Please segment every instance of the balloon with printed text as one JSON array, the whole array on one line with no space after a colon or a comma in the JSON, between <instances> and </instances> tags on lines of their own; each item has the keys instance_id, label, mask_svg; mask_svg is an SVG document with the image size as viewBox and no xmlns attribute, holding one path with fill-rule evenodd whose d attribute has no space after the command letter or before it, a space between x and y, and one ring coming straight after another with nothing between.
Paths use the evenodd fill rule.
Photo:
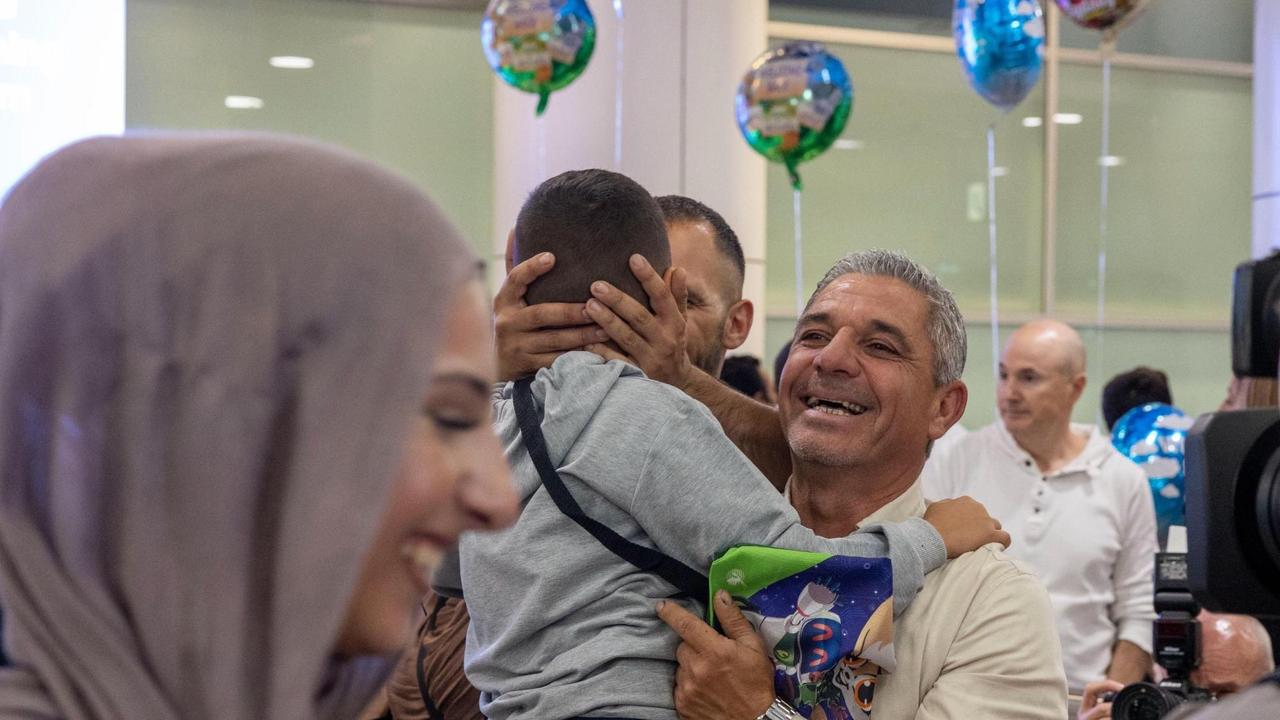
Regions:
<instances>
[{"instance_id":1,"label":"balloon with printed text","mask_svg":"<svg viewBox=\"0 0 1280 720\"><path fill-rule=\"evenodd\" d=\"M583 73L592 55L596 39L595 20L585 0L490 0L482 20L481 37L485 56L492 69L506 82L516 88L539 96L536 115L541 115L546 109L551 93L567 86Z\"/></svg>"},{"instance_id":2,"label":"balloon with printed text","mask_svg":"<svg viewBox=\"0 0 1280 720\"><path fill-rule=\"evenodd\" d=\"M786 166L793 187L798 190L802 185L797 169L800 163L813 159L827 150L843 131L852 110L853 90L849 76L842 62L817 42L791 42L761 54L748 69L737 91L735 114L740 132L750 147L768 159Z\"/></svg>"}]
</instances>

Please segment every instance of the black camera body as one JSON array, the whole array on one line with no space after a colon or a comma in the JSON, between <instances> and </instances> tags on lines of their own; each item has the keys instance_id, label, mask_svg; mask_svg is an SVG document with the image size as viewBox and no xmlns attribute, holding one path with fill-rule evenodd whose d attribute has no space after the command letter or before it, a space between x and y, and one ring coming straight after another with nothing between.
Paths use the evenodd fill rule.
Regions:
<instances>
[{"instance_id":1,"label":"black camera body","mask_svg":"<svg viewBox=\"0 0 1280 720\"><path fill-rule=\"evenodd\" d=\"M1186 513L1188 533L1190 590L1208 610L1280 618L1280 412L1275 407L1201 415L1189 433L1186 448Z\"/></svg>"},{"instance_id":2,"label":"black camera body","mask_svg":"<svg viewBox=\"0 0 1280 720\"><path fill-rule=\"evenodd\" d=\"M1122 689L1113 700L1112 717L1121 720L1158 720L1180 705L1215 701L1213 694L1192 684L1190 677L1201 661L1201 629L1197 617L1201 605L1212 611L1280 618L1280 409L1267 408L1200 415L1187 437L1185 460L1185 488L1188 553L1159 553L1156 557L1153 638L1154 658L1169 674L1161 683L1136 682ZM1277 378L1280 362L1280 251L1267 258L1239 264L1234 275L1232 318L1232 370L1237 377Z\"/></svg>"},{"instance_id":3,"label":"black camera body","mask_svg":"<svg viewBox=\"0 0 1280 720\"><path fill-rule=\"evenodd\" d=\"M1191 591L1208 610L1280 618L1280 409L1263 408L1206 414L1199 417L1187 437L1185 460L1185 491ZM1265 258L1239 264L1234 273L1232 312L1232 366L1235 376L1277 379L1280 350L1280 251Z\"/></svg>"},{"instance_id":4,"label":"black camera body","mask_svg":"<svg viewBox=\"0 0 1280 720\"><path fill-rule=\"evenodd\" d=\"M1120 720L1159 720L1184 704L1203 705L1217 700L1212 694L1185 681L1178 682L1166 680L1157 684L1141 682L1128 685L1116 695L1112 706L1111 717Z\"/></svg>"},{"instance_id":5,"label":"black camera body","mask_svg":"<svg viewBox=\"0 0 1280 720\"><path fill-rule=\"evenodd\" d=\"M1156 660L1168 673L1167 678L1159 683L1138 682L1125 687L1114 698L1111 715L1118 720L1157 720L1183 704L1212 702L1215 698L1210 692L1193 684L1189 677L1201 662L1201 627L1197 617L1200 607L1189 586L1188 559L1185 553L1157 553L1155 560L1155 589L1154 602L1157 618L1153 624L1153 650Z\"/></svg>"}]
</instances>

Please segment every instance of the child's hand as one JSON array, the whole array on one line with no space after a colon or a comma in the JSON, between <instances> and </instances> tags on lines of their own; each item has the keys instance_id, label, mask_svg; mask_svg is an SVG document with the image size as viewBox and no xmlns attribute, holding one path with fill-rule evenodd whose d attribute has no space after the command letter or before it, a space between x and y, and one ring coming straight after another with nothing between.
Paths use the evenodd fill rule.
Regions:
<instances>
[{"instance_id":1,"label":"child's hand","mask_svg":"<svg viewBox=\"0 0 1280 720\"><path fill-rule=\"evenodd\" d=\"M1011 541L1010 535L1001 529L1001 523L989 515L981 503L968 496L938 501L930 503L923 518L935 527L942 537L946 548L948 558L954 558L967 552L975 550L986 544L996 542L1007 548Z\"/></svg>"}]
</instances>

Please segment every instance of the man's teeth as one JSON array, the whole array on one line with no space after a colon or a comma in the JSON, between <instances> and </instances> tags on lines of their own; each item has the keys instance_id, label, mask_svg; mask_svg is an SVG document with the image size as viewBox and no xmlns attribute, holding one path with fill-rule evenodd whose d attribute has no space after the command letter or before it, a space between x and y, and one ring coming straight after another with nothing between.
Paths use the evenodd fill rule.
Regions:
<instances>
[{"instance_id":1,"label":"man's teeth","mask_svg":"<svg viewBox=\"0 0 1280 720\"><path fill-rule=\"evenodd\" d=\"M866 412L867 408L859 404L841 401L820 399L821 398L810 398L807 402L808 407L828 414L837 415L859 415Z\"/></svg>"}]
</instances>

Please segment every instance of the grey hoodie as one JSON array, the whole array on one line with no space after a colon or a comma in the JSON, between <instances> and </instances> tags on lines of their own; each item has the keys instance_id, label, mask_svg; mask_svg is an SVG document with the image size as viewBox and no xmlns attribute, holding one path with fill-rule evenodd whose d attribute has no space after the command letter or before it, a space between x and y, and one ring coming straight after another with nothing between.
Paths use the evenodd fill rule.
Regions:
<instances>
[{"instance_id":1,"label":"grey hoodie","mask_svg":"<svg viewBox=\"0 0 1280 720\"><path fill-rule=\"evenodd\" d=\"M523 718L551 720L584 716L674 720L674 654L679 638L655 615L655 603L674 594L674 587L615 556L558 509L545 490L522 443L509 387L495 404L497 424L524 508L515 526L499 533L465 535L460 545L461 579L471 616L465 663L466 675L481 692L481 709L492 720ZM945 562L942 537L923 519L876 526L846 538L825 540L801 525L795 510L733 445L704 406L670 386L649 380L636 367L573 351L538 373L531 391L544 412L543 430L551 460L585 512L631 541L651 546L704 573L716 555L731 545L748 543L857 556L891 556L896 610L901 611L920 588L924 574ZM456 569L440 573L435 580L442 590L457 587ZM700 615L704 609L682 600L688 610Z\"/></svg>"}]
</instances>

